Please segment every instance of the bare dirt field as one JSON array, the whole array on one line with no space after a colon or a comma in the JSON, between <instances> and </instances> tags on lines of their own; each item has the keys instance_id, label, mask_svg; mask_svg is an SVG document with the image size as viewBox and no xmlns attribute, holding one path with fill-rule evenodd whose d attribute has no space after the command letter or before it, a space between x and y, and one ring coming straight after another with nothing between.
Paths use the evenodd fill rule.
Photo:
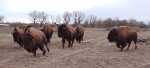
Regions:
<instances>
[{"instance_id":1,"label":"bare dirt field","mask_svg":"<svg viewBox=\"0 0 150 68\"><path fill-rule=\"evenodd\" d=\"M134 44L132 44L129 51L126 51L120 52L118 48L116 48L115 44L111 44L106 40L108 31L105 31L101 29L91 28L86 29L85 36L84 40L86 41L80 44L76 42L75 43L73 48L68 48L67 46L63 49L61 45L61 39L57 37L57 33L54 33L52 40L52 43L49 44L50 50L50 52L45 55L47 56L42 56L42 55L39 49L37 57L35 57L31 54L27 52L22 48L18 48L18 45L12 41L11 31L10 28L6 28L6 27L0 29L0 68L150 68L150 44L138 44L138 48L136 51L134 48ZM140 37L150 37L150 31L142 31L138 33Z\"/></svg>"}]
</instances>

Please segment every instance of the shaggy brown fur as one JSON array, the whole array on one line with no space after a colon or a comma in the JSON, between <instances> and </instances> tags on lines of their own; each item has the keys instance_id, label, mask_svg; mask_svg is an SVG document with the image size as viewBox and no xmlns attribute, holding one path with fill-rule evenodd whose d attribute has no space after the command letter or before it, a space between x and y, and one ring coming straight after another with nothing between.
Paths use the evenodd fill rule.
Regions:
<instances>
[{"instance_id":1,"label":"shaggy brown fur","mask_svg":"<svg viewBox=\"0 0 150 68\"><path fill-rule=\"evenodd\" d=\"M118 48L122 48L121 49L122 52L125 46L126 47L128 43L128 46L127 50L128 50L132 41L135 43L135 50L137 48L136 44L137 40L137 32L131 28L127 26L122 26L114 28L109 32L107 39L111 42L115 42Z\"/></svg>"}]
</instances>

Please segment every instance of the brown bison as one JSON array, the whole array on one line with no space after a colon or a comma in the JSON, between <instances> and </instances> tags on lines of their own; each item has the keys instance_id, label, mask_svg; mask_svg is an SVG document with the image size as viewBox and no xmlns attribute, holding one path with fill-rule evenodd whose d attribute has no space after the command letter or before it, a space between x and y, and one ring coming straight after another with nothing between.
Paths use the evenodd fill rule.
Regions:
<instances>
[{"instance_id":1,"label":"brown bison","mask_svg":"<svg viewBox=\"0 0 150 68\"><path fill-rule=\"evenodd\" d=\"M44 26L43 26L42 30L41 28L42 33L43 31L49 43L50 41L50 40L52 37L54 30L52 26L50 25L46 25Z\"/></svg>"},{"instance_id":2,"label":"brown bison","mask_svg":"<svg viewBox=\"0 0 150 68\"><path fill-rule=\"evenodd\" d=\"M35 57L36 55L36 50L39 48L42 52L43 50L43 55L45 55L46 51L44 47L45 46L49 52L49 49L47 45L47 40L44 33L41 31L30 26L27 26L24 30L23 28L24 32L22 33L21 34L20 29L16 29L17 36L21 37L20 38L20 42L22 46L23 44L23 48L29 52L33 53L34 55Z\"/></svg>"},{"instance_id":3,"label":"brown bison","mask_svg":"<svg viewBox=\"0 0 150 68\"><path fill-rule=\"evenodd\" d=\"M73 47L74 40L75 38L75 29L73 27L66 24L60 24L62 25L58 25L58 37L61 37L62 39L62 47L64 48L65 41L68 41L68 47Z\"/></svg>"},{"instance_id":4,"label":"brown bison","mask_svg":"<svg viewBox=\"0 0 150 68\"><path fill-rule=\"evenodd\" d=\"M75 36L76 34L76 41L80 43L81 43L82 40L83 42L84 32L85 31L84 27L80 26L77 26L75 30L76 30Z\"/></svg>"},{"instance_id":5,"label":"brown bison","mask_svg":"<svg viewBox=\"0 0 150 68\"><path fill-rule=\"evenodd\" d=\"M122 26L114 28L108 33L108 35L107 39L111 42L115 42L117 47L122 49L121 50L122 52L124 48L128 45L127 51L128 50L129 50L130 45L132 41L135 43L135 49L137 49L137 44L136 46L137 40L137 32L129 27L127 26Z\"/></svg>"}]
</instances>

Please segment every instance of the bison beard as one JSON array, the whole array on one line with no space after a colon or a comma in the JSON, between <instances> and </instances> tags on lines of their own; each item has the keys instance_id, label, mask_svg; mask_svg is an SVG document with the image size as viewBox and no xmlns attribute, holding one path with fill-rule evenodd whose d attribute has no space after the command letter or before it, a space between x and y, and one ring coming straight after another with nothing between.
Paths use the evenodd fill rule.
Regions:
<instances>
[{"instance_id":1,"label":"bison beard","mask_svg":"<svg viewBox=\"0 0 150 68\"><path fill-rule=\"evenodd\" d=\"M58 25L58 37L61 37L62 39L62 47L64 48L65 41L68 41L68 47L73 47L73 45L75 37L75 30L73 29L74 28L65 24L60 24L62 25Z\"/></svg>"},{"instance_id":2,"label":"bison beard","mask_svg":"<svg viewBox=\"0 0 150 68\"><path fill-rule=\"evenodd\" d=\"M108 37L107 38L109 42L115 42L117 47L121 49L122 52L124 48L128 45L127 50L129 50L130 45L132 41L135 43L135 50L137 48L136 44L137 40L137 32L133 31L130 30L132 29L127 29L130 27L125 26L127 27L122 27L114 28L108 33Z\"/></svg>"}]
</instances>

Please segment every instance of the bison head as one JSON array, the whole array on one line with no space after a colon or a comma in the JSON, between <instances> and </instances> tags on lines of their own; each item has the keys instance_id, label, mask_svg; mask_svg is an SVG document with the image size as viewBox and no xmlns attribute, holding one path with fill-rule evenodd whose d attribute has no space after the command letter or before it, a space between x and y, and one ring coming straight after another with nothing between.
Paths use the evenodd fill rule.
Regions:
<instances>
[{"instance_id":1,"label":"bison head","mask_svg":"<svg viewBox=\"0 0 150 68\"><path fill-rule=\"evenodd\" d=\"M33 40L32 39L32 38L29 34L25 33L24 34L24 29L21 27L15 27L12 33L13 38L14 42L16 42L22 47L27 43Z\"/></svg>"},{"instance_id":2,"label":"bison head","mask_svg":"<svg viewBox=\"0 0 150 68\"><path fill-rule=\"evenodd\" d=\"M21 46L23 46L22 41L22 36L24 31L23 31L22 27L15 27L12 33L13 38L14 42L16 42Z\"/></svg>"},{"instance_id":3,"label":"bison head","mask_svg":"<svg viewBox=\"0 0 150 68\"><path fill-rule=\"evenodd\" d=\"M62 25L58 25L58 37L62 37L62 36L66 30L66 24L60 24Z\"/></svg>"},{"instance_id":4,"label":"bison head","mask_svg":"<svg viewBox=\"0 0 150 68\"><path fill-rule=\"evenodd\" d=\"M109 42L113 42L117 41L117 39L118 33L117 28L113 28L108 34L107 40L108 38Z\"/></svg>"}]
</instances>

